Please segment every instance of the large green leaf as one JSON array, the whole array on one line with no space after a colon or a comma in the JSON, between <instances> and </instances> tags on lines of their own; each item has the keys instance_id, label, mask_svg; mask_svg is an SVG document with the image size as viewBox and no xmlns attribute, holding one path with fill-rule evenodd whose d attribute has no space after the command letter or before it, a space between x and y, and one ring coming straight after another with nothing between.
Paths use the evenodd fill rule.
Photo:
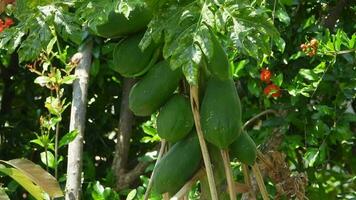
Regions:
<instances>
[{"instance_id":1,"label":"large green leaf","mask_svg":"<svg viewBox=\"0 0 356 200\"><path fill-rule=\"evenodd\" d=\"M19 170L11 167L12 168L5 167L5 166L0 164L0 172L1 172L9 176L17 182L29 192L35 199L39 200L43 200L45 197L43 191L39 186L35 185L32 181L26 174ZM2 196L1 194L0 198Z\"/></svg>"},{"instance_id":2,"label":"large green leaf","mask_svg":"<svg viewBox=\"0 0 356 200\"><path fill-rule=\"evenodd\" d=\"M200 65L204 54L210 59L210 55L212 55L212 40L208 35L206 25L215 30L216 34L221 35L226 37L219 37L222 42L224 38L230 40L225 43L228 44L233 43L232 49L237 49L240 54L246 55L261 61L265 55L271 55L271 40L276 43L281 52L284 50L284 41L280 39L279 34L268 14L268 9L256 8L248 1L238 1L230 0L220 3L217 1L170 1L170 3L162 4L152 0L147 0L146 3L158 6L156 14L150 23L143 39L140 44L143 49L147 47L152 41L157 41L164 40L163 55L165 59L169 59L173 68L182 68L187 79L190 84L197 84ZM229 45L222 45L226 47Z\"/></svg>"},{"instance_id":3,"label":"large green leaf","mask_svg":"<svg viewBox=\"0 0 356 200\"><path fill-rule=\"evenodd\" d=\"M37 185L52 198L56 198L64 196L63 195L63 193L58 183L54 177L46 171L39 166L30 161L26 159L13 159L15 160L6 161L0 160L0 162L4 163L13 167L17 169L13 172L20 172L21 176L19 177L25 177L30 180Z\"/></svg>"}]
</instances>

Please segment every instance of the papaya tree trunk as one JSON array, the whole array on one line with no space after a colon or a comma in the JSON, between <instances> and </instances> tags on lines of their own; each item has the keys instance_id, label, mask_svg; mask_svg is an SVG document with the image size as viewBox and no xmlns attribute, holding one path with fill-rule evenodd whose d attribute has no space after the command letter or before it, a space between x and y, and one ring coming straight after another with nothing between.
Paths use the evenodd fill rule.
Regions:
<instances>
[{"instance_id":1,"label":"papaya tree trunk","mask_svg":"<svg viewBox=\"0 0 356 200\"><path fill-rule=\"evenodd\" d=\"M82 162L83 146L83 142L85 127L86 118L87 96L89 77L90 65L91 67L92 53L93 43L90 39L81 48L78 53L73 56L72 61L74 60L74 63L79 63L75 70L75 74L77 77L73 84L73 98L71 106L70 131L78 130L78 134L74 140L69 144L68 151L67 176L66 189L65 200L79 200L81 197Z\"/></svg>"},{"instance_id":2,"label":"papaya tree trunk","mask_svg":"<svg viewBox=\"0 0 356 200\"><path fill-rule=\"evenodd\" d=\"M131 168L131 170L127 171L128 158L130 147L130 141L132 133L134 122L134 117L133 113L129 108L129 94L131 89L135 83L135 79L124 78L123 81L122 91L122 95L120 109L120 117L119 121L117 137L117 141L112 168L114 172L116 179L116 190L119 191L126 188L136 180L145 170L150 163L148 162L139 162L136 166Z\"/></svg>"}]
</instances>

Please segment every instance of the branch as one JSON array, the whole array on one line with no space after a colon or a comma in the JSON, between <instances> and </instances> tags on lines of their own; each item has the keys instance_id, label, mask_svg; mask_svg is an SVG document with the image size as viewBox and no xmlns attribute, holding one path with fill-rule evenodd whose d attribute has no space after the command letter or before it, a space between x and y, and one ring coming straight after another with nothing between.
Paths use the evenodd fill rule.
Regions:
<instances>
[{"instance_id":1,"label":"branch","mask_svg":"<svg viewBox=\"0 0 356 200\"><path fill-rule=\"evenodd\" d=\"M134 84L134 79L130 79L124 78L123 81L121 100L120 111L120 116L117 135L117 141L115 149L114 158L112 165L112 168L116 177L119 178L125 171L127 163L128 155L130 147L130 140L131 136L134 117L132 112L129 108L129 93ZM116 184L120 186L120 183Z\"/></svg>"},{"instance_id":2,"label":"branch","mask_svg":"<svg viewBox=\"0 0 356 200\"><path fill-rule=\"evenodd\" d=\"M250 119L244 124L242 129L244 129L253 122L262 116L268 114L272 113L273 114L277 116L279 115L275 110L269 109L270 110L266 110L256 115Z\"/></svg>"},{"instance_id":3,"label":"branch","mask_svg":"<svg viewBox=\"0 0 356 200\"><path fill-rule=\"evenodd\" d=\"M127 187L134 181L142 174L143 174L147 167L149 166L150 162L140 162L135 166L136 167L127 173L120 175L118 183L117 188L122 189Z\"/></svg>"},{"instance_id":4,"label":"branch","mask_svg":"<svg viewBox=\"0 0 356 200\"><path fill-rule=\"evenodd\" d=\"M212 168L211 161L208 150L203 134L200 122L199 100L198 86L191 86L190 89L191 107L193 112L196 129L202 153L208 179L209 187L212 200L218 200L218 198L217 191Z\"/></svg>"}]
</instances>

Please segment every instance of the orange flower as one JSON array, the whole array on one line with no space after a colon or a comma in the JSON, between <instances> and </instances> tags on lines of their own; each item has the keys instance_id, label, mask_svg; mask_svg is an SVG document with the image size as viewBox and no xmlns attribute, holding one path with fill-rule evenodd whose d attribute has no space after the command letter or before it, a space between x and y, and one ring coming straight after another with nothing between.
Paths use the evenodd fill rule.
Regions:
<instances>
[{"instance_id":1,"label":"orange flower","mask_svg":"<svg viewBox=\"0 0 356 200\"><path fill-rule=\"evenodd\" d=\"M271 95L273 97L279 97L281 95L280 90L280 88L276 85L272 83L273 84L268 85L264 90L264 94L268 96Z\"/></svg>"},{"instance_id":2,"label":"orange flower","mask_svg":"<svg viewBox=\"0 0 356 200\"><path fill-rule=\"evenodd\" d=\"M262 81L268 83L270 83L270 79L272 75L271 71L267 69L262 69L260 75L261 82Z\"/></svg>"}]
</instances>

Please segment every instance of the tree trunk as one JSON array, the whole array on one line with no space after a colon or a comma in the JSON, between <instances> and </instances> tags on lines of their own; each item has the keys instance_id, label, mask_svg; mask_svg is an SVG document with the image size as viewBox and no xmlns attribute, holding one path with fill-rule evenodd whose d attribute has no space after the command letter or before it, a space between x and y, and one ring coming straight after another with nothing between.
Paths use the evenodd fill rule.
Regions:
<instances>
[{"instance_id":1,"label":"tree trunk","mask_svg":"<svg viewBox=\"0 0 356 200\"><path fill-rule=\"evenodd\" d=\"M79 63L75 70L75 74L77 77L73 84L73 98L71 106L70 131L77 130L79 132L76 138L69 144L68 151L67 176L66 189L65 200L79 200L81 197L82 162L83 146L83 141L85 126L86 118L87 94L89 78L89 74L91 63L93 42L90 40L80 49L78 53L72 57Z\"/></svg>"},{"instance_id":2,"label":"tree trunk","mask_svg":"<svg viewBox=\"0 0 356 200\"><path fill-rule=\"evenodd\" d=\"M130 79L124 78L123 83L122 91L122 95L120 109L120 116L117 137L117 141L112 168L118 181L123 173L124 174L125 169L127 164L127 160L130 147L130 140L131 136L134 117L132 112L129 108L129 104L128 99L130 91L135 82L134 79Z\"/></svg>"},{"instance_id":3,"label":"tree trunk","mask_svg":"<svg viewBox=\"0 0 356 200\"><path fill-rule=\"evenodd\" d=\"M348 0L339 0L336 5L332 8L331 9L329 13L324 21L324 26L332 30L333 29L335 28L335 25L339 17L343 10L346 6L348 2L346 1Z\"/></svg>"}]
</instances>

